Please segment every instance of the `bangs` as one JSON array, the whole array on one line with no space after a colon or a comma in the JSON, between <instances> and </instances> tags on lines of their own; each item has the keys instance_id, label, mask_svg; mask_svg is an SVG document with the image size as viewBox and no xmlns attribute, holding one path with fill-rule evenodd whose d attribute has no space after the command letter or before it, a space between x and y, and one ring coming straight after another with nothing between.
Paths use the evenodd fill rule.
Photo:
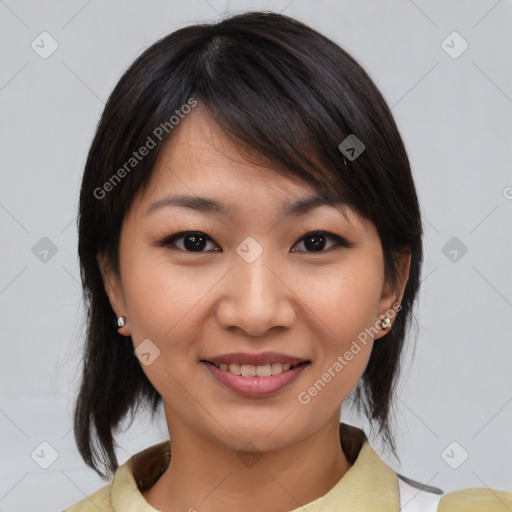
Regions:
<instances>
[{"instance_id":1,"label":"bangs","mask_svg":"<svg viewBox=\"0 0 512 512\"><path fill-rule=\"evenodd\" d=\"M169 60L153 67L149 85L147 73L142 81L140 95L145 96L144 84L154 89L157 82L160 93L148 116L149 122L134 143L135 147L192 97L201 103L221 130L232 139L246 158L255 163L264 165L287 177L303 179L331 203L338 203L343 213L343 205L351 205L364 217L373 220L369 207L379 205L367 171L373 169L368 159L377 124L375 116L369 124L365 98L375 94L366 81L357 79L358 73L351 73L352 68L363 71L348 54L325 37L318 41L318 34L312 34L308 51L298 50L292 29L277 39L274 34L253 21L242 28L229 26L228 19L222 29L205 25L201 38L196 35L178 51L168 52ZM368 150L353 161L347 161L338 147L351 133L363 139ZM160 55L167 53L162 46L171 46L174 39L187 39L187 27L158 43ZM154 161L148 161L144 175L135 184L137 189L149 179ZM298 38L307 39L304 28L296 26ZM163 136L159 146L172 136L171 132ZM134 116L139 116L137 109L133 109Z\"/></svg>"}]
</instances>

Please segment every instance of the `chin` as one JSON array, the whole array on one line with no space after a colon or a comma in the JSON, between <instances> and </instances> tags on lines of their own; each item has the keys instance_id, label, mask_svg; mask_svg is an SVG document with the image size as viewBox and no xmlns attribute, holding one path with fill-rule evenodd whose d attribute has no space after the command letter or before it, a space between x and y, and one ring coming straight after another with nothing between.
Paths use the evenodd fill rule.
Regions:
<instances>
[{"instance_id":1,"label":"chin","mask_svg":"<svg viewBox=\"0 0 512 512\"><path fill-rule=\"evenodd\" d=\"M239 407L232 415L225 415L213 422L215 433L209 432L222 443L234 449L239 449L247 443L252 443L259 451L267 451L283 447L299 440L303 434L303 426L309 422L305 419L299 419L294 411L290 414L290 409L282 408L278 411L274 408L265 411L261 409L257 411L248 407L245 412Z\"/></svg>"}]
</instances>

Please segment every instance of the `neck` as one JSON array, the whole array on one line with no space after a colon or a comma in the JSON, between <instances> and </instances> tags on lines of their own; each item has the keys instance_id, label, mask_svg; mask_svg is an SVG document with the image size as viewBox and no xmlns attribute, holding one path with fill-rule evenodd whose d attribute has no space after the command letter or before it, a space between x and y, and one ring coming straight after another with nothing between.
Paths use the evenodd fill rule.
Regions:
<instances>
[{"instance_id":1,"label":"neck","mask_svg":"<svg viewBox=\"0 0 512 512\"><path fill-rule=\"evenodd\" d=\"M170 430L171 444L171 462L166 470L155 484L142 495L153 508L169 511L232 512L242 510L249 512L261 511L278 512L296 509L327 493L351 467L341 447L339 433L339 411L330 421L318 431L301 441L280 449L264 452L242 452L216 443L188 425L178 425L174 422Z\"/></svg>"}]
</instances>

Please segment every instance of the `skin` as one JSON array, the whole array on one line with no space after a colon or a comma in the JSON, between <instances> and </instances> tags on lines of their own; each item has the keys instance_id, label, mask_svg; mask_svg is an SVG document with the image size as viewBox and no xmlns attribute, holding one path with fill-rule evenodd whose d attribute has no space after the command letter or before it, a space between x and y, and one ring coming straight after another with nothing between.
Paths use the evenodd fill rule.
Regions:
<instances>
[{"instance_id":1,"label":"skin","mask_svg":"<svg viewBox=\"0 0 512 512\"><path fill-rule=\"evenodd\" d=\"M116 314L128 318L120 333L132 337L134 347L149 338L161 354L142 370L163 398L172 451L170 467L143 496L155 508L168 511L196 509L201 512L269 511L276 512L295 509L327 493L351 467L340 446L338 429L342 403L359 380L367 364L373 344L388 331L380 330L306 406L296 399L326 372L364 329L374 325L395 303L400 302L409 272L410 253L400 254L401 282L395 289L385 280L382 247L375 226L349 208L346 217L334 206L321 206L299 217L284 217L278 213L284 201L314 192L310 185L247 161L200 105L182 121L160 155L147 190L136 197L124 221L120 241L120 276L112 272L105 258L98 258L110 302ZM199 361L207 357L232 352L277 351L312 361L292 385L269 397L249 398L237 394L217 381ZM173 192L213 198L233 207L228 217L181 207L163 207L146 216L149 206ZM201 252L185 249L183 237L166 247L157 244L166 237L184 230L200 231L210 237ZM304 235L321 229L342 237L354 245L349 248L335 245L335 241L326 237L324 251L317 252L304 242ZM235 250L248 235L254 238L263 249L261 256L248 264ZM242 463L238 452L250 441L261 458L250 467Z\"/></svg>"}]
</instances>

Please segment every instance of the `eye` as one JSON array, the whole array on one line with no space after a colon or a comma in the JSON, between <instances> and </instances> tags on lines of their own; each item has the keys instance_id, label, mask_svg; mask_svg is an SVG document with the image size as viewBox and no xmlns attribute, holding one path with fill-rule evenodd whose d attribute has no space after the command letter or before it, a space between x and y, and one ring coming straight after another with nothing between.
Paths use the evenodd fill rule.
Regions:
<instances>
[{"instance_id":1,"label":"eye","mask_svg":"<svg viewBox=\"0 0 512 512\"><path fill-rule=\"evenodd\" d=\"M187 252L209 252L204 250L208 243L213 241L209 236L201 232L192 232L183 232L177 233L166 238L159 243L160 246L165 246L165 247L174 245L177 248ZM181 247L175 242L183 240ZM222 252L218 248L213 250L215 251Z\"/></svg>"},{"instance_id":2,"label":"eye","mask_svg":"<svg viewBox=\"0 0 512 512\"><path fill-rule=\"evenodd\" d=\"M312 232L308 233L302 237L297 245L303 244L306 249L306 252L325 252L326 240L330 239L333 243L328 249L339 247L351 248L353 244L352 244L341 237L332 233L321 231L317 232ZM292 248L292 252L295 252Z\"/></svg>"}]
</instances>

